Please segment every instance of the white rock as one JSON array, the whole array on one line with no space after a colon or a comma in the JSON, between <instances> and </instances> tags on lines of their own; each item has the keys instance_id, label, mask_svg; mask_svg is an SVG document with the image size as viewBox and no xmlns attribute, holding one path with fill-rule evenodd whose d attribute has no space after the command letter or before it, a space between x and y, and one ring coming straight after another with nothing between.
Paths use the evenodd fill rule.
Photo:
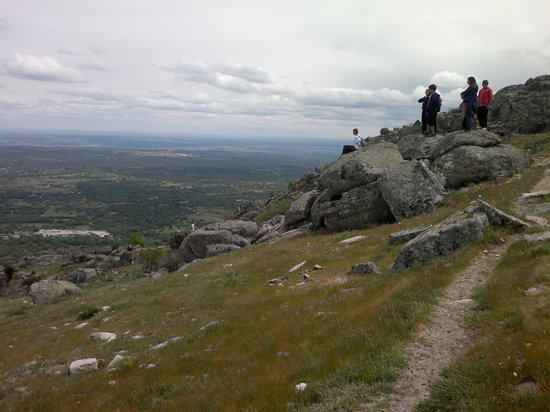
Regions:
<instances>
[{"instance_id":1,"label":"white rock","mask_svg":"<svg viewBox=\"0 0 550 412\"><path fill-rule=\"evenodd\" d=\"M306 384L308 383L301 383L295 386L295 390L297 393L304 392L308 385Z\"/></svg>"},{"instance_id":2,"label":"white rock","mask_svg":"<svg viewBox=\"0 0 550 412\"><path fill-rule=\"evenodd\" d=\"M91 340L107 342L105 343L111 342L117 339L117 335L115 333L105 332L95 332L90 335Z\"/></svg>"},{"instance_id":3,"label":"white rock","mask_svg":"<svg viewBox=\"0 0 550 412\"><path fill-rule=\"evenodd\" d=\"M74 329L81 329L89 325L89 323L85 322L83 323L82 323L74 327Z\"/></svg>"},{"instance_id":4,"label":"white rock","mask_svg":"<svg viewBox=\"0 0 550 412\"><path fill-rule=\"evenodd\" d=\"M348 244L367 238L365 237L367 236L361 235L350 238L346 239L345 239L337 243L340 244Z\"/></svg>"},{"instance_id":5,"label":"white rock","mask_svg":"<svg viewBox=\"0 0 550 412\"><path fill-rule=\"evenodd\" d=\"M156 350L161 349L167 346L169 343L183 339L183 337L172 337L166 341L152 347L151 346L151 350Z\"/></svg>"},{"instance_id":6,"label":"white rock","mask_svg":"<svg viewBox=\"0 0 550 412\"><path fill-rule=\"evenodd\" d=\"M106 367L111 368L115 366L126 359L126 357L121 355L117 354L108 365L108 366Z\"/></svg>"},{"instance_id":7,"label":"white rock","mask_svg":"<svg viewBox=\"0 0 550 412\"><path fill-rule=\"evenodd\" d=\"M71 362L69 369L69 374L76 374L87 371L98 370L102 362L102 360L95 358L85 358L87 359L82 359Z\"/></svg>"},{"instance_id":8,"label":"white rock","mask_svg":"<svg viewBox=\"0 0 550 412\"><path fill-rule=\"evenodd\" d=\"M300 263L291 268L288 272L293 272L299 269L304 266L307 261L304 261Z\"/></svg>"}]
</instances>

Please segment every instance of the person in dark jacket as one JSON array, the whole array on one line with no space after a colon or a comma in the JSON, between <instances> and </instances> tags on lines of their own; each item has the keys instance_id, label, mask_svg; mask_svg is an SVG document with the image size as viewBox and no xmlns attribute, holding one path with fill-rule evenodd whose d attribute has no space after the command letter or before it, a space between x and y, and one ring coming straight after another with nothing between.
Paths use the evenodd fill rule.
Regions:
<instances>
[{"instance_id":1,"label":"person in dark jacket","mask_svg":"<svg viewBox=\"0 0 550 412\"><path fill-rule=\"evenodd\" d=\"M431 84L428 88L429 92L428 100L426 108L427 126L428 136L433 138L436 134L437 120L437 114L440 109L440 95L436 91L437 88L435 84Z\"/></svg>"},{"instance_id":2,"label":"person in dark jacket","mask_svg":"<svg viewBox=\"0 0 550 412\"><path fill-rule=\"evenodd\" d=\"M473 127L474 123L473 118L475 108L474 104L477 100L478 86L474 77L471 76L467 78L468 88L461 93L462 102L462 106L464 111L464 118L465 122L463 122L466 131L471 131Z\"/></svg>"},{"instance_id":3,"label":"person in dark jacket","mask_svg":"<svg viewBox=\"0 0 550 412\"><path fill-rule=\"evenodd\" d=\"M425 96L419 99L417 103L422 103L422 111L421 115L422 129L422 133L426 135L428 134L427 129L427 119L426 108L429 98L430 90L426 88L425 92Z\"/></svg>"}]
</instances>

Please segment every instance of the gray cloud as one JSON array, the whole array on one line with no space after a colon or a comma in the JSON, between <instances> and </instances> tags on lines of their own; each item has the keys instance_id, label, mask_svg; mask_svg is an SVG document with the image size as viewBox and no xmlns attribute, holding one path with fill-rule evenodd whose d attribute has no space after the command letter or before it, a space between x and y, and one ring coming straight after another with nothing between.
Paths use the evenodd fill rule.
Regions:
<instances>
[{"instance_id":1,"label":"gray cloud","mask_svg":"<svg viewBox=\"0 0 550 412\"><path fill-rule=\"evenodd\" d=\"M61 82L73 83L74 82L85 82L84 77L76 70L72 68L63 66L57 59L49 56L43 56L39 57L31 55L16 54L9 59L3 62L3 69L6 74L23 79L40 81Z\"/></svg>"},{"instance_id":2,"label":"gray cloud","mask_svg":"<svg viewBox=\"0 0 550 412\"><path fill-rule=\"evenodd\" d=\"M0 18L0 31L7 29L7 28L9 25L8 21L2 18Z\"/></svg>"}]
</instances>

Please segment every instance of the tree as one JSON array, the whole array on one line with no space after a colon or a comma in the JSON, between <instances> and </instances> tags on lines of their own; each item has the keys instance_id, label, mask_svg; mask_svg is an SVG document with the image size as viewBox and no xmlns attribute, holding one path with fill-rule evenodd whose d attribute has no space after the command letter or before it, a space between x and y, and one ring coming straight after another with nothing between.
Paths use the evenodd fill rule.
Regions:
<instances>
[{"instance_id":1,"label":"tree","mask_svg":"<svg viewBox=\"0 0 550 412\"><path fill-rule=\"evenodd\" d=\"M141 234L137 232L135 232L131 234L128 240L128 244L131 245L135 245L139 246L144 247L146 244L145 240Z\"/></svg>"}]
</instances>

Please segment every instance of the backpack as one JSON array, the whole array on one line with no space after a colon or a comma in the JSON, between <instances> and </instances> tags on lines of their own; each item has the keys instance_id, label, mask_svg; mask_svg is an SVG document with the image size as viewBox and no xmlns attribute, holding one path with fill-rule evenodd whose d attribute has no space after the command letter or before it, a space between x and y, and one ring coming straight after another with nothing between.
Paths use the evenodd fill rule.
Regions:
<instances>
[{"instance_id":1,"label":"backpack","mask_svg":"<svg viewBox=\"0 0 550 412\"><path fill-rule=\"evenodd\" d=\"M436 107L436 111L439 112L440 112L442 104L442 99L439 95L438 98Z\"/></svg>"}]
</instances>

